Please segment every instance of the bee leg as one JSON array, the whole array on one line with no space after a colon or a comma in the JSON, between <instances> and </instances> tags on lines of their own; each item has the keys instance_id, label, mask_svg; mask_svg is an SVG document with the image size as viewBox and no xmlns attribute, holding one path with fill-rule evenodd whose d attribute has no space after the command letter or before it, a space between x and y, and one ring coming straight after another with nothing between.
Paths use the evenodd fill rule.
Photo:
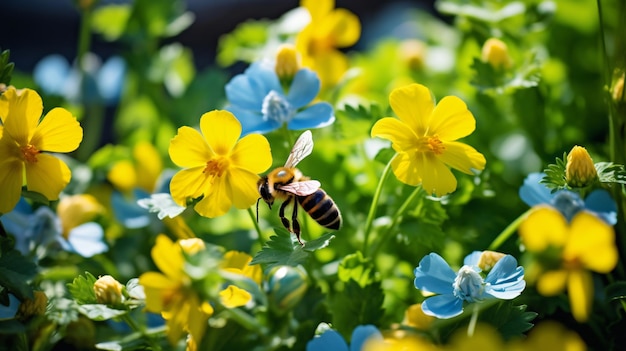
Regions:
<instances>
[{"instance_id":1,"label":"bee leg","mask_svg":"<svg viewBox=\"0 0 626 351\"><path fill-rule=\"evenodd\" d=\"M285 217L285 210L288 204L291 202L292 198L287 198L281 205L279 211L279 216L284 227L290 232L292 232L291 227L289 220Z\"/></svg>"},{"instance_id":2,"label":"bee leg","mask_svg":"<svg viewBox=\"0 0 626 351\"><path fill-rule=\"evenodd\" d=\"M301 239L301 237L300 226L297 218L297 214L298 206L297 201L294 201L294 203L292 215L292 219L293 231L296 235L298 242L303 246L304 244Z\"/></svg>"}]
</instances>

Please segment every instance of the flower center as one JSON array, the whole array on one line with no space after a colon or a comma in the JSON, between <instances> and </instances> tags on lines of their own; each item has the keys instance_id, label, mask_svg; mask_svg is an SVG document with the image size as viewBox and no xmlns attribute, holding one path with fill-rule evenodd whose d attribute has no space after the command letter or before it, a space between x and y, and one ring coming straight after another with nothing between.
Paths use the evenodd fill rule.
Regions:
<instances>
[{"instance_id":1,"label":"flower center","mask_svg":"<svg viewBox=\"0 0 626 351\"><path fill-rule=\"evenodd\" d=\"M262 105L262 112L264 120L273 120L281 124L285 123L291 120L295 114L295 110L291 106L284 96L273 90L268 93L268 94L264 99Z\"/></svg>"},{"instance_id":2,"label":"flower center","mask_svg":"<svg viewBox=\"0 0 626 351\"><path fill-rule=\"evenodd\" d=\"M438 135L435 135L427 138L427 145L428 149L436 155L441 155L445 149L445 148L442 142L439 138Z\"/></svg>"},{"instance_id":3,"label":"flower center","mask_svg":"<svg viewBox=\"0 0 626 351\"><path fill-rule=\"evenodd\" d=\"M226 170L227 170L229 166L229 162L227 158L223 157L218 157L208 161L204 170L202 171L210 177L221 177Z\"/></svg>"},{"instance_id":4,"label":"flower center","mask_svg":"<svg viewBox=\"0 0 626 351\"><path fill-rule=\"evenodd\" d=\"M37 161L37 157L36 157L40 152L36 147L31 144L28 144L28 145L21 147L20 150L22 154L23 159L27 162L32 163L36 163Z\"/></svg>"},{"instance_id":5,"label":"flower center","mask_svg":"<svg viewBox=\"0 0 626 351\"><path fill-rule=\"evenodd\" d=\"M453 284L454 289L453 294L458 298L469 302L480 301L484 292L485 284L479 273L473 268L471 266L465 265L459 271Z\"/></svg>"}]
</instances>

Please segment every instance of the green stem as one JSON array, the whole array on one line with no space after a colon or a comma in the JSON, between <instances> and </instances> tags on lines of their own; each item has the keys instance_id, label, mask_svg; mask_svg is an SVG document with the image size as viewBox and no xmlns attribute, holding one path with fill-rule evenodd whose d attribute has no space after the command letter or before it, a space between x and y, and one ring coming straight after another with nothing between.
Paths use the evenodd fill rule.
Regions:
<instances>
[{"instance_id":1,"label":"green stem","mask_svg":"<svg viewBox=\"0 0 626 351\"><path fill-rule=\"evenodd\" d=\"M247 330L259 333L260 335L264 335L268 332L266 328L259 324L259 322L248 314L237 308L228 308L224 307L226 312L230 317Z\"/></svg>"},{"instance_id":2,"label":"green stem","mask_svg":"<svg viewBox=\"0 0 626 351\"><path fill-rule=\"evenodd\" d=\"M152 349L156 351L161 350L160 344L155 340L153 338L150 334L146 332L145 328L143 326L139 326L130 315L131 314L127 313L123 315L122 314L121 319L128 324L131 329L139 333L144 336L147 341L150 345Z\"/></svg>"},{"instance_id":3,"label":"green stem","mask_svg":"<svg viewBox=\"0 0 626 351\"><path fill-rule=\"evenodd\" d=\"M474 303L474 304L470 321L468 325L467 333L468 337L472 337L474 334L478 318L480 308L480 304L478 303Z\"/></svg>"},{"instance_id":4,"label":"green stem","mask_svg":"<svg viewBox=\"0 0 626 351\"><path fill-rule=\"evenodd\" d=\"M509 239L512 234L516 232L517 229L521 223L527 216L531 212L532 208L523 213L506 227L493 241L488 248L488 250L492 250L494 251L498 249L505 241Z\"/></svg>"},{"instance_id":5,"label":"green stem","mask_svg":"<svg viewBox=\"0 0 626 351\"><path fill-rule=\"evenodd\" d=\"M364 256L367 256L368 244L369 238L379 199L382 189L382 187L391 169L392 158L385 167L381 176L373 197L372 201L366 221L364 229L364 233L363 252Z\"/></svg>"},{"instance_id":6,"label":"green stem","mask_svg":"<svg viewBox=\"0 0 626 351\"><path fill-rule=\"evenodd\" d=\"M257 240L260 246L263 247L264 243L264 241L259 223L258 224L258 219L254 212L253 212L252 208L248 208L248 213L252 221L254 226L257 233Z\"/></svg>"},{"instance_id":7,"label":"green stem","mask_svg":"<svg viewBox=\"0 0 626 351\"><path fill-rule=\"evenodd\" d=\"M417 186L410 195L406 198L404 202L395 213L393 217L389 226L385 232L374 247L372 251L371 257L375 258L381 248L394 231L394 229L408 208L415 198L421 191L421 186Z\"/></svg>"}]
</instances>

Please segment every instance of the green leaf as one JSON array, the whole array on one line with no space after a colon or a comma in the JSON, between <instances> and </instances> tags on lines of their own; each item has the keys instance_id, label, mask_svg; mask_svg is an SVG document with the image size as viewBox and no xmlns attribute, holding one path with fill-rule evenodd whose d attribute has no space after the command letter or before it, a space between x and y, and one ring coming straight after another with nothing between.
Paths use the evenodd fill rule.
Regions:
<instances>
[{"instance_id":1,"label":"green leaf","mask_svg":"<svg viewBox=\"0 0 626 351\"><path fill-rule=\"evenodd\" d=\"M553 192L562 189L567 189L568 187L565 177L567 154L565 151L562 159L557 157L554 164L548 165L544 172L546 175L540 182L553 191Z\"/></svg>"},{"instance_id":2,"label":"green leaf","mask_svg":"<svg viewBox=\"0 0 626 351\"><path fill-rule=\"evenodd\" d=\"M595 167L598 174L599 181L602 183L613 183L626 184L626 170L624 165L619 164L615 164L611 162L599 162L595 163Z\"/></svg>"},{"instance_id":3,"label":"green leaf","mask_svg":"<svg viewBox=\"0 0 626 351\"><path fill-rule=\"evenodd\" d=\"M523 336L525 332L533 327L532 321L536 318L538 314L534 312L526 312L527 306L525 305L514 306L512 301L507 301L505 302L497 303L496 305L482 312L480 316L480 320L489 322L497 328L506 340Z\"/></svg>"},{"instance_id":4,"label":"green leaf","mask_svg":"<svg viewBox=\"0 0 626 351\"><path fill-rule=\"evenodd\" d=\"M70 293L78 304L93 304L97 303L96 297L94 289L94 285L97 279L89 272L85 272L85 276L81 275L75 278L72 283L68 283L67 285Z\"/></svg>"},{"instance_id":5,"label":"green leaf","mask_svg":"<svg viewBox=\"0 0 626 351\"><path fill-rule=\"evenodd\" d=\"M357 251L356 253L346 256L340 263L338 269L338 276L341 281L346 282L352 280L358 283L362 288L376 281L375 267L374 266L370 259L364 258L361 252Z\"/></svg>"},{"instance_id":6,"label":"green leaf","mask_svg":"<svg viewBox=\"0 0 626 351\"><path fill-rule=\"evenodd\" d=\"M83 304L78 307L78 311L90 319L96 321L100 321L107 320L113 318L118 317L129 312L124 310L113 309L101 304Z\"/></svg>"},{"instance_id":7,"label":"green leaf","mask_svg":"<svg viewBox=\"0 0 626 351\"><path fill-rule=\"evenodd\" d=\"M25 257L18 250L12 250L4 253L0 257L0 286L4 287L10 291L21 300L28 298L33 299L33 292L29 282L36 276L37 266L33 262Z\"/></svg>"},{"instance_id":8,"label":"green leaf","mask_svg":"<svg viewBox=\"0 0 626 351\"><path fill-rule=\"evenodd\" d=\"M102 6L93 11L92 26L93 31L102 35L105 40L110 41L114 41L120 38L124 32L129 18L130 18L132 8L131 8L130 4L112 4L108 5Z\"/></svg>"},{"instance_id":9,"label":"green leaf","mask_svg":"<svg viewBox=\"0 0 626 351\"><path fill-rule=\"evenodd\" d=\"M384 294L379 281L362 287L357 281L349 280L345 285L344 291L338 293L332 297L330 305L330 311L332 311L332 316L333 326L348 340L354 329L357 325L370 324L378 325L384 313L382 306L384 298Z\"/></svg>"},{"instance_id":10,"label":"green leaf","mask_svg":"<svg viewBox=\"0 0 626 351\"><path fill-rule=\"evenodd\" d=\"M305 262L311 252L326 247L335 236L330 233L323 235L319 238L305 243L304 246L300 245L292 234L283 228L275 228L275 233L266 244L261 251L256 254L250 264L268 264L268 268L279 265L285 265L296 266Z\"/></svg>"},{"instance_id":11,"label":"green leaf","mask_svg":"<svg viewBox=\"0 0 626 351\"><path fill-rule=\"evenodd\" d=\"M626 282L624 281L618 281L607 286L606 289L606 295L607 299L612 301L617 300L625 300L626 298Z\"/></svg>"},{"instance_id":12,"label":"green leaf","mask_svg":"<svg viewBox=\"0 0 626 351\"><path fill-rule=\"evenodd\" d=\"M217 51L217 56L216 60L219 65L223 67L229 66L238 61L251 62L255 59L261 49L266 42L268 37L268 28L271 22L263 20L247 20L239 25L231 32L220 37L218 42Z\"/></svg>"},{"instance_id":13,"label":"green leaf","mask_svg":"<svg viewBox=\"0 0 626 351\"><path fill-rule=\"evenodd\" d=\"M518 89L523 89L537 86L540 79L540 65L532 54L529 59L516 70L507 70L495 69L491 64L484 62L479 58L475 58L471 67L476 72L471 82L477 89L486 94L496 94L498 95L512 92Z\"/></svg>"},{"instance_id":14,"label":"green leaf","mask_svg":"<svg viewBox=\"0 0 626 351\"><path fill-rule=\"evenodd\" d=\"M4 84L8 86L10 83L14 67L14 63L9 61L10 54L10 50L6 50L2 51L0 47L0 83Z\"/></svg>"}]
</instances>

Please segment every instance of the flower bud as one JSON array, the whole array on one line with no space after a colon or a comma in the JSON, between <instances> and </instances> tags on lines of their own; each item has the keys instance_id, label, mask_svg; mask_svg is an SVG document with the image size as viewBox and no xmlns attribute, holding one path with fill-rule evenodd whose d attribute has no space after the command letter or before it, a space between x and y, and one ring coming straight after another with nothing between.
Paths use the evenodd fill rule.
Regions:
<instances>
[{"instance_id":1,"label":"flower bud","mask_svg":"<svg viewBox=\"0 0 626 351\"><path fill-rule=\"evenodd\" d=\"M624 80L625 78L623 73L617 80L613 86L611 90L612 94L612 98L614 102L626 102L626 97L624 94Z\"/></svg>"},{"instance_id":2,"label":"flower bud","mask_svg":"<svg viewBox=\"0 0 626 351\"><path fill-rule=\"evenodd\" d=\"M48 299L44 292L40 291L34 291L34 295L33 299L26 299L20 304L16 315L17 319L23 321L27 320L31 317L44 315L46 310Z\"/></svg>"},{"instance_id":3,"label":"flower bud","mask_svg":"<svg viewBox=\"0 0 626 351\"><path fill-rule=\"evenodd\" d=\"M487 250L482 252L477 265L481 269L486 272L492 269L499 260L506 255L503 253L492 251Z\"/></svg>"},{"instance_id":4,"label":"flower bud","mask_svg":"<svg viewBox=\"0 0 626 351\"><path fill-rule=\"evenodd\" d=\"M270 271L267 286L269 303L271 308L276 312L280 314L288 311L295 307L305 294L308 287L308 278L306 273L302 268L289 266L278 266Z\"/></svg>"},{"instance_id":5,"label":"flower bud","mask_svg":"<svg viewBox=\"0 0 626 351\"><path fill-rule=\"evenodd\" d=\"M94 289L96 297L97 302L101 304L113 305L117 305L121 303L123 299L122 293L123 285L116 280L110 275L106 275L100 277L94 284Z\"/></svg>"},{"instance_id":6,"label":"flower bud","mask_svg":"<svg viewBox=\"0 0 626 351\"><path fill-rule=\"evenodd\" d=\"M590 156L584 147L578 146L574 146L567 157L566 170L566 174L565 176L567 184L572 187L585 187L597 180L598 176L594 163Z\"/></svg>"},{"instance_id":7,"label":"flower bud","mask_svg":"<svg viewBox=\"0 0 626 351\"><path fill-rule=\"evenodd\" d=\"M495 38L489 38L484 44L482 48L482 61L488 63L496 69L507 69L512 66L512 62L511 58L509 54L507 45L502 40Z\"/></svg>"},{"instance_id":8,"label":"flower bud","mask_svg":"<svg viewBox=\"0 0 626 351\"><path fill-rule=\"evenodd\" d=\"M198 238L191 238L187 239L182 239L178 241L179 244L184 252L189 255L192 255L200 251L205 249L205 245L204 241Z\"/></svg>"},{"instance_id":9,"label":"flower bud","mask_svg":"<svg viewBox=\"0 0 626 351\"><path fill-rule=\"evenodd\" d=\"M402 42L399 47L401 59L403 60L409 69L414 70L421 70L424 66L425 57L426 51L426 45L421 41L413 39L409 39Z\"/></svg>"},{"instance_id":10,"label":"flower bud","mask_svg":"<svg viewBox=\"0 0 626 351\"><path fill-rule=\"evenodd\" d=\"M279 47L276 57L275 71L281 82L291 82L291 81L300 68L300 62L298 54L294 46L289 44L284 44Z\"/></svg>"}]
</instances>

